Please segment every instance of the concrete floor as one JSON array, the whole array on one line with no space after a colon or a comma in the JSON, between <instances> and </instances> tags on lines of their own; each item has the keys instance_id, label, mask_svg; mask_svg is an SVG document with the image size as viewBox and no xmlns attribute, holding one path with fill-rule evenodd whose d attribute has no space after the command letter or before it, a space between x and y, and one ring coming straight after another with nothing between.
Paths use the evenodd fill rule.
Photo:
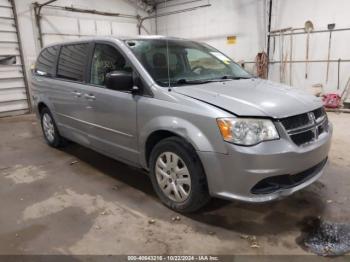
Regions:
<instances>
[{"instance_id":1,"label":"concrete floor","mask_svg":"<svg viewBox=\"0 0 350 262\"><path fill-rule=\"evenodd\" d=\"M258 205L214 200L201 213L185 216L180 215L180 221L172 221L177 214L164 207L155 196L148 178L141 172L75 144L71 144L63 150L53 149L46 145L41 134L40 127L33 115L0 119L0 254L209 254L306 254L305 250L299 246L297 240L301 233L301 223L307 216L318 216L334 222L347 222L350 216L349 194L350 190L350 115L330 113L330 118L334 125L334 137L329 166L321 179L309 187L281 201ZM250 247L255 236L259 247ZM155 224L149 223L154 218Z\"/></svg>"}]
</instances>

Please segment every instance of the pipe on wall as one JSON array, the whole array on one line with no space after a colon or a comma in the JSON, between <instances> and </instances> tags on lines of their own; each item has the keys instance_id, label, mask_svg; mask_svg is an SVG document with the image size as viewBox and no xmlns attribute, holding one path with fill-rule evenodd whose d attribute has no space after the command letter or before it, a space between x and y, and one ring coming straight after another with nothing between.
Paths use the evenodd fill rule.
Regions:
<instances>
[{"instance_id":1,"label":"pipe on wall","mask_svg":"<svg viewBox=\"0 0 350 262\"><path fill-rule=\"evenodd\" d=\"M37 3L39 2L34 2L33 5L35 19L35 23L37 27L38 33L38 39L40 47L41 49L43 46L42 32L41 23L41 12L42 8L58 0L51 0L41 4Z\"/></svg>"},{"instance_id":2,"label":"pipe on wall","mask_svg":"<svg viewBox=\"0 0 350 262\"><path fill-rule=\"evenodd\" d=\"M273 0L270 0L269 3L269 13L268 28L267 45L267 53L268 61L270 58L270 53L271 37L271 28L272 18L272 14ZM268 62L267 71L267 77L269 74L269 64Z\"/></svg>"},{"instance_id":3,"label":"pipe on wall","mask_svg":"<svg viewBox=\"0 0 350 262\"><path fill-rule=\"evenodd\" d=\"M180 10L158 14L141 18L139 21L138 26L138 31L140 36L141 34L141 29L143 25L143 22L150 19L157 19L157 18L171 15L178 14L186 12L188 12L196 10L200 8L204 8L209 7L212 5L210 4L205 4L207 5L202 5L190 8Z\"/></svg>"}]
</instances>

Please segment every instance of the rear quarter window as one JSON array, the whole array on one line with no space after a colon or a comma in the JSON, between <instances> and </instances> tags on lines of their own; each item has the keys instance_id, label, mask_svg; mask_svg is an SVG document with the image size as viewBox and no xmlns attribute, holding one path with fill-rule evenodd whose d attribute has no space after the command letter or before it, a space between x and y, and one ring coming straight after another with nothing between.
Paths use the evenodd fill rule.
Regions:
<instances>
[{"instance_id":1,"label":"rear quarter window","mask_svg":"<svg viewBox=\"0 0 350 262\"><path fill-rule=\"evenodd\" d=\"M55 74L55 69L57 56L59 51L59 46L50 46L52 47L45 48L40 54L37 60L35 72L38 75L44 76L51 77Z\"/></svg>"},{"instance_id":2,"label":"rear quarter window","mask_svg":"<svg viewBox=\"0 0 350 262\"><path fill-rule=\"evenodd\" d=\"M87 63L88 49L89 43L84 43L82 44L74 44L62 46L58 62L57 73L57 77L73 81L83 82L86 63Z\"/></svg>"}]
</instances>

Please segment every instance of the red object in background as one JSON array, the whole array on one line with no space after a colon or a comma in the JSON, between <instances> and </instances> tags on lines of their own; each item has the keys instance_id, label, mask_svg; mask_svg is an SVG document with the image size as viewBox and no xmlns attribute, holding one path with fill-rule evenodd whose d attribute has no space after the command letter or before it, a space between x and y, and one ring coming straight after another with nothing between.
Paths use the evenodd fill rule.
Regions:
<instances>
[{"instance_id":1,"label":"red object in background","mask_svg":"<svg viewBox=\"0 0 350 262\"><path fill-rule=\"evenodd\" d=\"M329 93L331 94L327 94L323 95L323 103L326 108L339 108L341 105L341 98L338 94L334 93Z\"/></svg>"}]
</instances>

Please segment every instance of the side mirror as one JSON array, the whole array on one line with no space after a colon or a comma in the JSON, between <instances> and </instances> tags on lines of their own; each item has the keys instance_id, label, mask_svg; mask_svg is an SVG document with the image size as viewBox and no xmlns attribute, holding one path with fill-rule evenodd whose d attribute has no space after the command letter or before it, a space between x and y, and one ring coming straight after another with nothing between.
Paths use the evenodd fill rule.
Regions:
<instances>
[{"instance_id":1,"label":"side mirror","mask_svg":"<svg viewBox=\"0 0 350 262\"><path fill-rule=\"evenodd\" d=\"M131 72L121 71L113 71L111 72L106 74L105 80L105 84L108 89L116 90L121 91L132 91L134 85L133 76Z\"/></svg>"}]
</instances>

